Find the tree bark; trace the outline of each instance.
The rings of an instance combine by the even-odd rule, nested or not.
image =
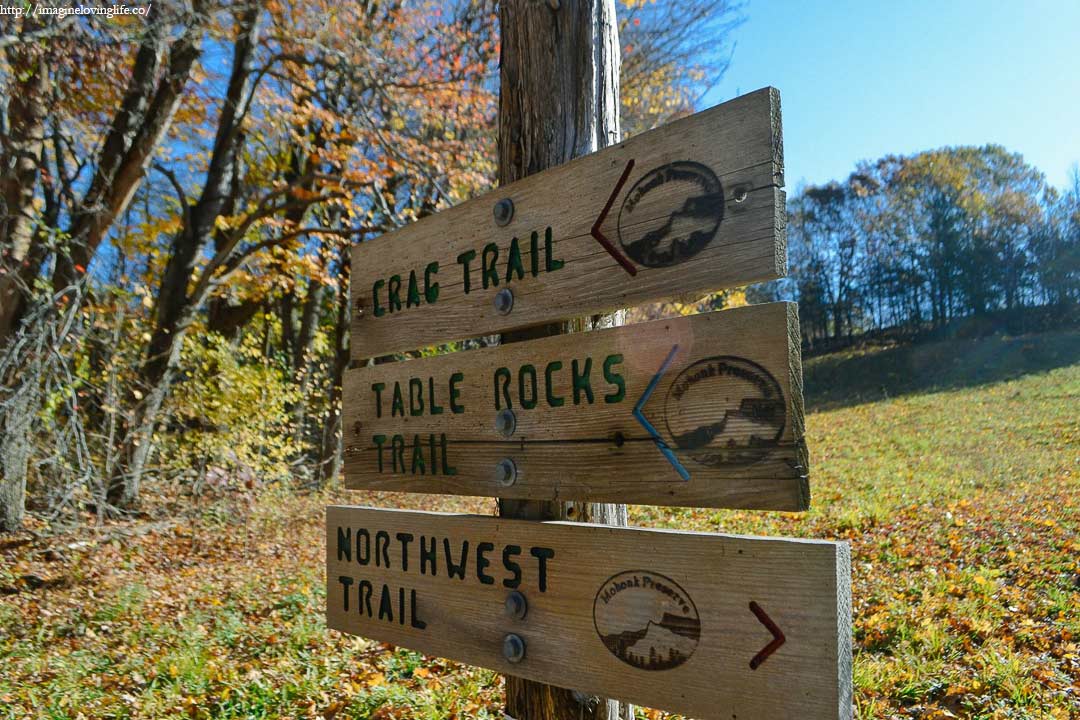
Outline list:
[[[26,475],[31,448],[31,432],[35,406],[31,402],[33,393],[23,389],[15,392],[8,400],[8,405],[0,415],[0,486],[0,532],[13,532],[21,528],[25,510]]]
[[[0,351],[18,326],[27,300],[27,292],[40,268],[45,253],[34,247],[34,193],[38,178],[44,143],[47,108],[49,74],[44,51],[34,42],[19,42],[7,48],[6,55],[14,81],[10,98],[6,101],[7,133],[3,140],[3,152],[0,156],[0,298]],[[23,34],[32,33],[41,29],[41,21],[35,16],[28,16],[22,29]]]
[[[261,8],[254,2],[237,11],[238,34],[235,41],[233,63],[203,189],[198,201],[185,211],[185,221],[182,228],[173,238],[155,309],[155,326],[140,374],[143,385],[147,388],[146,397],[125,439],[125,453],[130,459],[129,465],[109,481],[108,498],[110,503],[122,509],[137,505],[141,480],[153,448],[153,436],[161,409],[169,393],[179,365],[184,338],[208,292],[207,288],[187,290],[199,256],[210,242],[217,217],[229,206],[234,193],[243,139],[241,125],[252,98],[251,86],[254,73],[254,56],[258,41],[258,21]]]
[[[337,289],[337,313],[335,331],[335,357],[329,392],[329,410],[327,419],[324,425],[318,476],[320,486],[326,486],[338,480],[342,467],[342,420],[343,376],[350,363],[350,303],[349,278],[351,267],[351,245],[343,244],[340,250],[340,267]]]
[[[61,253],[57,256],[53,280],[54,290],[63,291],[84,271],[111,225],[124,211],[142,180],[152,156],[167,134],[182,98],[182,92],[201,53],[202,36],[207,19],[204,0],[195,0],[191,13],[184,18],[183,31],[165,55],[164,41],[171,31],[170,18],[162,16],[151,22],[136,56],[132,76],[102,147],[95,172],[80,206],[73,212],[69,232],[71,245],[69,254]]]
[[[13,81],[11,96],[4,102],[6,119],[0,159],[0,354],[9,348],[27,306],[29,292],[44,257],[40,244],[34,242],[35,212],[33,202],[43,152],[49,75],[44,52],[34,41],[16,43],[6,48],[6,58]],[[32,374],[16,372],[0,379],[0,448],[0,533],[20,529],[25,511],[25,492],[33,423],[37,407],[33,400],[37,395],[31,385],[38,381]],[[23,36],[39,31],[43,26],[35,16],[28,16],[22,27]]]
[[[620,58],[614,0],[505,0],[500,5],[501,40],[498,180],[501,186],[620,141],[619,105],[619,76]],[[517,720],[613,720],[632,716],[629,705],[515,677],[506,676],[506,714]],[[626,505],[530,501],[499,499],[499,516],[535,520],[567,520],[626,525]],[[502,335],[502,342],[513,342],[617,323],[615,316],[577,319]]]

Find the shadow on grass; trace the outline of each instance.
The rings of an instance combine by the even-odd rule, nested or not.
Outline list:
[[[805,399],[808,410],[817,411],[851,406],[904,395],[962,388],[999,382],[1080,362],[1080,329],[1011,337],[995,336],[973,340],[954,340],[903,346],[849,350],[806,360],[804,368]]]

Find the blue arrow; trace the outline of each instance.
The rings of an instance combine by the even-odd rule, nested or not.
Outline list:
[[[672,348],[633,409],[632,414],[653,439],[660,451],[665,457],[684,481],[690,481],[690,474],[679,461],[675,454],[654,427],[645,417],[642,410],[664,374],[670,365],[678,349],[677,343]]]

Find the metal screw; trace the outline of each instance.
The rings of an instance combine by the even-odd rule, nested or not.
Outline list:
[[[561,4],[559,0],[548,0],[547,3],[551,10],[555,11],[559,10]]]
[[[519,591],[514,590],[508,595],[504,603],[505,610],[508,616],[521,621],[526,616],[528,609],[528,604],[524,595]]]
[[[512,310],[514,303],[514,296],[511,288],[504,288],[495,295],[493,302],[496,312],[502,315],[508,315]]]
[[[516,417],[514,413],[511,409],[507,408],[501,411],[497,414],[495,424],[496,430],[506,437],[512,436],[516,429]]]
[[[512,219],[514,214],[514,202],[509,198],[503,198],[496,202],[493,208],[493,212],[495,223],[501,227],[508,225]]]
[[[526,649],[524,640],[517,634],[510,633],[505,636],[503,640],[503,656],[510,662],[515,664],[521,662],[524,658]]]
[[[735,203],[741,203],[745,201],[748,195],[748,188],[745,186],[739,186],[733,189],[733,198]]]
[[[500,486],[505,487],[511,486],[516,482],[517,476],[517,468],[515,462],[510,458],[504,458],[497,463],[495,470],[495,475],[496,481]]]

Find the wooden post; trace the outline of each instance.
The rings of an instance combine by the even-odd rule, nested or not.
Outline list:
[[[501,47],[498,158],[498,181],[502,186],[620,141],[619,102],[620,53],[614,0],[504,0],[500,4]],[[632,717],[630,705],[506,675],[506,714],[517,720],[610,720]],[[591,503],[530,501],[499,499],[499,516],[535,520],[564,520],[627,525],[626,505]],[[618,323],[616,316],[586,318],[504,334],[502,342],[515,342]]]

